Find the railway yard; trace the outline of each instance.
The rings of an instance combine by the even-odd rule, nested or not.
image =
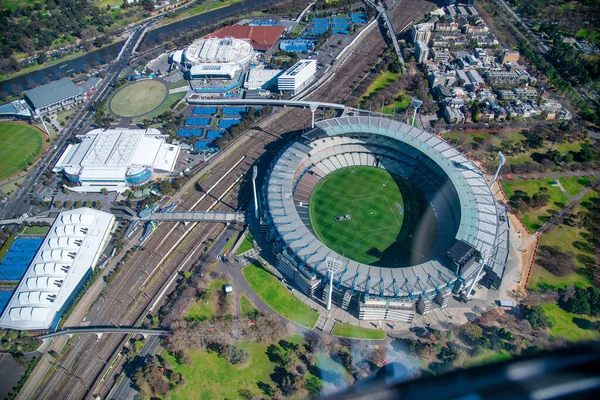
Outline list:
[[[126,264],[122,266],[117,279],[103,289],[83,319],[73,321],[73,315],[64,326],[130,326],[139,324],[150,310],[156,310],[173,284],[180,271],[188,270],[202,255],[209,239],[217,240],[227,228],[224,224],[193,223],[188,224],[163,222]],[[177,211],[229,211],[243,209],[251,201],[252,191],[250,184],[251,167],[258,164],[260,177],[273,156],[294,133],[300,132],[310,125],[310,110],[280,109],[265,119],[226,148],[200,170],[169,202],[180,200]],[[107,396],[115,381],[103,378],[110,367],[114,373],[119,368],[119,364],[111,365],[130,335],[111,334],[98,337],[92,335],[76,336],[70,339],[61,357],[57,359],[42,381],[31,380],[25,387],[34,398],[47,399],[76,399]],[[342,66],[334,65],[329,72],[332,76],[309,96],[310,99],[343,102],[350,94],[357,78],[369,70],[387,45],[378,27],[374,25],[344,59]],[[435,5],[425,1],[399,0],[389,15],[398,32],[427,13]],[[140,230],[128,240],[132,246],[138,242]],[[198,178],[203,189],[199,191],[193,185]],[[50,348],[65,343],[58,340]],[[103,285],[102,280],[98,279],[94,285]]]

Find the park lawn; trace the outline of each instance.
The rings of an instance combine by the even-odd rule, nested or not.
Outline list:
[[[550,330],[551,336],[556,337],[562,336],[563,337],[570,341],[575,341],[596,339],[600,334],[593,327],[593,323],[600,319],[592,317],[570,313],[562,309],[556,304],[546,304],[542,306],[546,314],[553,324],[553,326]]]
[[[515,191],[520,190],[526,193],[530,196],[538,192],[541,187],[546,187],[550,196],[550,200],[547,206],[536,209],[532,209],[521,216],[521,220],[524,224],[531,232],[535,231],[554,213],[564,206],[569,200],[567,196],[562,192],[558,186],[550,184],[555,180],[550,178],[542,179],[519,179],[510,180],[502,180],[502,184],[506,195],[509,199],[514,195]]]
[[[502,350],[498,352],[488,349],[481,354],[477,356],[473,357],[468,357],[462,366],[467,367],[480,366],[503,361],[511,359],[512,355],[506,350]]]
[[[235,254],[240,255],[252,249],[253,247],[253,237],[251,233],[252,232],[248,232],[243,241],[238,248]]]
[[[365,100],[378,91],[386,87],[392,83],[400,77],[402,73],[394,73],[387,71],[380,73],[380,74],[369,86],[365,94],[363,94],[362,99]]]
[[[58,112],[57,115],[57,122],[58,120],[60,126],[64,126],[70,118],[76,111],[76,108],[71,108],[66,110]]]
[[[152,111],[147,114],[140,117],[134,118],[132,120],[133,123],[139,123],[146,119],[150,120],[162,114],[166,111],[169,111],[173,105],[181,100],[186,94],[186,92],[181,92],[177,93],[169,94],[166,99],[162,104]]]
[[[533,162],[532,155],[535,153],[546,153],[549,149],[553,148],[559,151],[563,156],[570,152],[579,152],[581,149],[581,145],[585,142],[581,141],[577,141],[571,143],[567,142],[559,144],[555,144],[548,142],[544,144],[544,146],[538,149],[532,149],[523,153],[513,156],[507,156],[507,164],[511,165],[512,164],[522,163],[528,161]],[[523,140],[524,136],[521,135]]]
[[[399,113],[406,110],[409,106],[411,100],[409,96],[404,93],[402,93],[396,97],[394,102],[387,106],[383,107],[383,113],[386,114],[392,115],[395,113]]]
[[[178,20],[184,19],[210,11],[214,10],[214,9],[227,7],[240,2],[243,0],[214,0],[212,1],[208,0],[199,5],[189,9],[188,10],[165,19],[161,23],[161,25],[165,25]]]
[[[180,80],[170,84],[170,89],[173,89],[182,87],[189,86],[189,82],[184,79],[180,79]]]
[[[588,177],[572,177],[568,178],[564,177],[560,177],[559,180],[562,185],[569,194],[575,196],[588,185],[590,181]]]
[[[23,123],[4,122],[0,124],[0,180],[5,179],[28,167],[30,162],[34,162],[44,149],[45,136],[41,131],[34,126]]]
[[[108,5],[112,7],[115,6],[121,6],[123,3],[123,1],[119,0],[98,0],[94,2],[94,5],[98,7],[99,8],[103,9]]]
[[[246,317],[250,319],[254,319],[257,315],[261,313],[259,309],[253,304],[247,296],[246,294],[242,293],[240,295],[240,305],[242,317]]]
[[[162,82],[154,80],[143,80],[125,86],[117,91],[110,100],[110,109],[113,114],[122,117],[138,117],[147,114],[157,108],[164,101],[167,96],[167,89]]]
[[[43,226],[28,226],[23,230],[22,234],[27,235],[31,235],[44,236],[49,232],[50,228],[51,227]]]
[[[232,399],[243,398],[239,393],[240,388],[249,390],[256,396],[263,394],[257,385],[260,381],[275,387],[275,383],[271,380],[270,376],[274,371],[274,365],[269,359],[266,353],[269,344],[245,342],[240,342],[234,344],[249,353],[251,359],[244,365],[231,365],[214,353],[191,351],[187,354],[193,359],[193,364],[178,364],[175,358],[165,351],[163,353],[173,370],[182,374],[186,382],[185,386],[179,387],[170,393],[169,398],[174,400],[185,399]]]
[[[272,309],[279,314],[293,322],[301,326],[313,329],[318,319],[318,314],[311,308],[291,293],[280,283],[278,279],[257,262],[256,262],[241,269],[244,277],[253,291]]]
[[[215,314],[215,306],[214,299],[216,291],[221,291],[223,286],[229,282],[219,279],[215,279],[208,285],[207,290],[210,294],[207,301],[203,301],[199,299],[191,306],[186,315],[185,318],[188,321],[202,321],[213,318]]]
[[[332,332],[333,335],[342,337],[358,339],[381,340],[385,339],[386,335],[385,331],[382,330],[365,328],[343,323],[336,322]]]

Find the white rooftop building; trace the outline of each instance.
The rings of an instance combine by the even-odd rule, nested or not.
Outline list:
[[[294,95],[301,91],[307,84],[311,82],[316,73],[317,61],[315,60],[300,60],[290,68],[278,77],[278,90],[283,91],[289,91]]]
[[[167,135],[162,135],[158,129],[126,129],[117,128],[106,130],[97,129],[79,137],[82,143],[69,145],[53,168],[53,172],[62,172],[67,179],[81,185],[70,189],[79,192],[98,192],[105,188],[110,191],[124,192],[129,186],[138,186],[147,182],[158,176],[169,176],[173,174],[180,149],[178,146],[166,143]]]
[[[62,212],[55,221],[20,282],[0,318],[0,328],[23,330],[46,330],[55,329],[61,317],[71,304],[86,281],[93,271],[109,239],[115,220],[112,214],[88,208],[80,208],[74,210]]]

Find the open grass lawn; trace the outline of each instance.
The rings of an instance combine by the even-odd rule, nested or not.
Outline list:
[[[359,339],[381,340],[385,339],[386,335],[385,331],[374,329],[365,328],[359,327],[353,325],[336,322],[332,332],[333,335],[343,337]]]
[[[392,83],[401,76],[401,73],[394,74],[393,72],[385,71],[380,74],[368,87],[366,92],[361,99],[362,101],[366,100],[375,93],[380,90],[386,87]]]
[[[553,336],[562,336],[571,341],[576,341],[597,338],[600,334],[593,327],[593,323],[600,319],[571,313],[562,310],[557,304],[547,304],[542,306],[546,314],[553,324],[550,333]]]
[[[23,230],[22,234],[27,235],[33,235],[44,236],[49,232],[50,228],[50,227],[45,226],[41,227],[32,226],[28,226]]]
[[[520,217],[522,221],[531,232],[535,231],[554,213],[566,205],[569,199],[560,189],[558,186],[550,184],[555,180],[553,179],[515,179],[513,180],[503,180],[502,183],[505,193],[509,199],[514,195],[515,191],[520,190],[527,193],[530,196],[538,192],[541,187],[546,187],[550,196],[550,203],[545,207],[541,207],[537,209],[532,209]]]
[[[407,181],[380,168],[360,166],[342,168],[327,175],[316,187],[311,196],[309,210],[311,225],[319,239],[336,252],[361,263],[390,266],[401,265],[409,254],[409,241],[418,223],[422,207],[413,188]],[[336,220],[337,217],[350,216],[347,220]]]
[[[513,357],[508,351],[502,350],[498,352],[491,350],[485,350],[483,353],[475,357],[468,357],[462,366],[467,367],[471,367],[475,366],[486,365],[492,363],[504,361]]]
[[[391,115],[400,113],[406,110],[409,106],[411,101],[409,96],[403,93],[396,97],[394,102],[387,106],[383,107],[383,113]]]
[[[540,238],[540,246],[548,246],[573,255],[573,258],[576,268],[580,269],[585,267],[578,257],[586,254],[585,252],[575,247],[573,243],[585,241],[582,236],[590,233],[583,229],[569,226],[563,224],[549,231],[543,233]],[[559,277],[552,274],[538,264],[535,264],[532,273],[529,286],[532,290],[548,288],[557,289],[572,285],[580,287],[586,287],[592,284],[592,283],[585,274],[576,272],[567,276]],[[578,206],[574,208],[573,212],[576,213],[583,208],[587,208],[591,206],[592,201],[598,199],[597,192],[591,191],[584,196]]]
[[[260,311],[250,300],[244,293],[240,293],[240,305],[242,317],[246,317],[250,319],[254,319],[257,315],[261,313]]]
[[[581,145],[585,142],[581,141],[571,143],[567,142],[559,144],[554,144],[549,142],[545,143],[543,147],[538,149],[534,149],[512,156],[507,156],[507,164],[513,164],[522,163],[528,161],[533,162],[533,156],[537,153],[543,154],[552,148],[559,151],[562,155],[566,155],[567,153],[571,152],[575,153],[581,151]]]
[[[153,80],[143,80],[125,86],[117,91],[110,101],[110,108],[112,113],[121,117],[137,117],[147,114],[157,108],[164,101],[167,96],[167,89],[163,83]]]
[[[206,301],[199,299],[191,306],[184,318],[189,321],[201,321],[213,318],[216,314],[218,305],[216,300],[221,294],[223,286],[229,282],[224,280],[216,279],[209,284],[207,291],[209,292]]]
[[[223,8],[240,2],[243,0],[207,0],[196,6],[189,9],[188,10],[169,18],[165,18],[162,22],[162,26],[163,25],[176,21],[187,18],[197,15],[219,8]]]
[[[187,94],[184,92],[169,94],[164,102],[159,106],[149,113],[144,115],[137,118],[133,118],[131,122],[136,123],[142,122],[145,119],[152,119],[159,115],[163,114],[166,111],[171,110],[171,107],[185,96]]]
[[[284,317],[297,324],[308,328],[313,329],[318,319],[318,315],[315,311],[292,294],[282,285],[276,277],[256,262],[242,269],[242,272],[246,280],[254,292],[272,309]]]
[[[252,232],[248,232],[243,241],[238,248],[236,252],[236,255],[240,255],[252,249],[253,247],[253,241],[252,243],[253,237],[251,233]]]
[[[33,126],[24,123],[0,122],[0,180],[5,179],[20,171],[24,168],[28,167],[29,162],[33,162],[42,152],[44,148],[45,136],[40,130]]]
[[[562,177],[558,179],[562,185],[569,194],[575,196],[589,184],[590,180],[588,177],[572,177],[568,178]]]

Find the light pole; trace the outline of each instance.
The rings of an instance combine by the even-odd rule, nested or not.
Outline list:
[[[416,121],[416,116],[417,112],[421,105],[422,105],[423,101],[416,99],[411,99],[411,103],[414,109],[412,120],[410,124],[412,125],[413,127]]]
[[[338,270],[341,265],[341,260],[328,257],[327,256],[326,262],[327,270],[329,274],[330,277],[329,288],[327,306],[327,310],[331,309],[332,296],[333,286],[333,277],[334,273]]]
[[[505,165],[506,159],[502,152],[498,152],[499,161],[499,165],[494,176],[492,181],[490,187],[494,187],[493,186],[499,175],[501,168]]]
[[[253,184],[254,201],[255,213],[255,217],[258,222],[259,219],[259,209],[257,193],[256,184],[257,172],[257,168],[255,165],[253,168],[252,182]]]

